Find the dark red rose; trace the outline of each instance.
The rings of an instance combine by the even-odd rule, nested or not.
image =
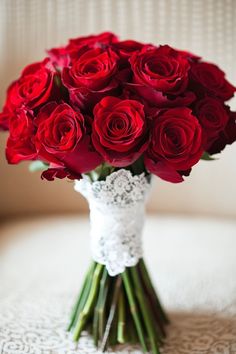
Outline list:
[[[83,37],[79,37],[74,39],[70,39],[68,44],[66,48],[68,52],[75,51],[82,47],[83,46],[87,46],[95,48],[100,48],[116,42],[118,41],[118,37],[114,34],[110,32],[103,32],[103,33],[96,35],[92,35]]]
[[[183,93],[187,86],[188,82],[188,73],[190,66],[187,60],[175,50],[166,45],[167,46],[161,46],[157,48],[145,47],[141,52],[133,54],[133,55],[130,59],[131,66],[134,76],[133,83],[136,84],[140,95],[143,95],[144,98],[148,100],[154,100],[154,102],[158,103],[158,96],[162,96],[167,94],[174,95],[179,95]]]
[[[62,166],[69,170],[73,174],[78,176],[95,168],[103,161],[97,152],[95,152],[91,144],[90,136],[87,134],[86,127],[85,117],[79,112],[74,111],[69,105],[64,103],[60,104],[53,102],[44,106],[40,111],[35,121],[38,127],[35,139],[35,142],[38,153],[40,159],[47,162]]]
[[[93,126],[92,139],[95,147],[107,162],[116,167],[124,167],[134,162],[143,152],[147,147],[148,142],[147,131],[147,127],[145,118],[143,105],[134,100],[123,100],[113,97],[105,97],[94,107],[94,122]]]
[[[112,48],[117,52],[120,57],[121,58],[127,60],[131,57],[130,56],[136,52],[141,50],[144,46],[145,45],[141,43],[133,40],[124,40],[126,41],[114,42],[116,43],[112,44]]]
[[[230,145],[236,141],[236,112],[229,112],[229,117],[227,125],[226,125],[224,130],[220,133],[218,138],[214,141],[210,147],[208,147],[207,152],[211,154],[215,154],[220,152],[224,149],[226,145]]]
[[[35,129],[33,122],[34,117],[32,111],[27,111],[26,109],[22,109],[15,112],[15,115],[10,119],[9,124],[9,129],[10,133],[9,137],[7,141],[6,154],[7,159],[9,164],[16,164],[24,160],[34,160],[37,156],[35,146],[33,141]]]
[[[61,167],[55,167],[49,168],[42,173],[41,176],[42,179],[45,179],[49,181],[53,181],[56,179],[54,178],[62,179],[67,178],[72,180],[75,179],[80,179],[81,177],[80,175],[76,174],[75,175],[71,173],[72,172],[65,168],[60,166]]]
[[[80,56],[82,54],[86,51],[95,48],[105,48],[109,45],[119,40],[113,33],[105,32],[98,35],[94,35],[72,39],[69,40],[69,44],[63,47],[53,48],[47,51],[48,54],[52,63],[55,67],[60,69],[71,64],[71,62],[76,61]]]
[[[10,118],[12,115],[12,111],[11,113],[6,105],[3,109],[3,110],[0,114],[0,131],[5,131],[9,130],[9,124]]]
[[[71,68],[65,68],[63,72],[63,79],[66,86],[73,89],[81,87],[85,87],[91,90],[98,91],[106,89],[114,75],[117,71],[117,61],[118,57],[111,49],[105,50],[100,48],[96,48],[85,52],[76,62],[74,62]]]
[[[204,95],[206,92],[210,95],[214,96],[225,101],[233,97],[236,88],[225,79],[225,73],[221,70],[214,64],[203,62],[198,63],[194,63],[191,67],[190,75],[193,81],[192,86],[196,92],[200,95]]]
[[[158,109],[163,108],[190,106],[195,100],[196,99],[196,95],[191,91],[186,91],[181,94],[176,96],[174,95],[164,95],[162,92],[153,90],[148,87],[141,86],[138,84],[127,83],[126,85],[125,83],[125,90],[126,92],[130,91],[131,95],[135,94],[141,98],[143,100],[149,105],[158,108]]]
[[[206,142],[205,149],[207,150],[209,146],[211,146],[214,140],[216,140],[222,130],[223,131],[229,119],[228,112],[222,102],[214,98],[207,97],[197,102],[194,111],[199,120],[206,138]]]
[[[183,181],[182,175],[194,165],[198,162],[203,153],[202,140],[202,130],[198,120],[192,113],[190,109],[182,107],[159,112],[159,115],[154,119],[151,137],[151,141],[145,157],[145,164],[148,171],[155,174],[165,180],[175,183]]]
[[[118,41],[118,38],[114,33],[110,32],[103,32],[101,33],[96,35],[92,35],[81,37],[76,38],[72,39],[69,40],[69,43],[73,43],[77,45],[89,45],[104,44],[108,44],[113,43]]]
[[[23,71],[21,77],[10,86],[8,90],[7,101],[7,106],[11,109],[18,108],[24,105],[25,106],[30,109],[33,109],[45,103],[49,98],[52,91],[54,73],[51,69],[47,67],[48,60],[45,61],[28,65]]]
[[[116,53],[110,49],[106,50],[100,48],[96,48],[85,52],[78,60],[74,62],[70,68],[64,68],[62,78],[64,85],[69,89],[72,102],[75,102],[79,107],[84,108],[83,106],[84,102],[88,102],[90,106],[93,105],[118,85],[117,80],[114,78],[118,71],[118,64],[117,66],[118,57]]]
[[[179,53],[179,54],[191,62],[196,62],[200,60],[201,58],[201,57],[190,52],[183,50],[174,49]]]

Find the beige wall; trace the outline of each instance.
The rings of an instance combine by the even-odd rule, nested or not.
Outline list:
[[[65,43],[68,38],[105,30],[113,30],[123,38],[132,38],[142,41],[158,43],[167,43],[174,46],[191,50],[222,66],[227,73],[230,80],[236,83],[235,45],[236,35],[236,1],[230,0],[93,0],[0,0],[0,101],[3,102],[4,93],[9,82],[19,74],[21,68],[32,61],[41,59],[44,54],[44,48],[48,48]],[[149,210],[156,211],[194,213],[236,216],[236,144],[227,148],[217,162],[202,162],[194,169],[190,178],[180,185],[173,185],[155,179],[153,190],[149,204]],[[0,141],[0,215],[5,216],[20,214],[73,211],[85,210],[86,204],[79,195],[73,192],[72,183],[64,181],[46,182],[40,180],[39,174],[29,174],[26,163],[18,166],[7,166],[3,154],[6,136],[2,133]],[[236,99],[230,104],[236,108]]]

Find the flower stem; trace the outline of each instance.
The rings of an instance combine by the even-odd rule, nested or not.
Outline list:
[[[122,283],[122,279],[120,275],[119,274],[116,278],[115,286],[113,296],[110,310],[106,326],[102,342],[101,347],[101,351],[103,352],[106,348],[112,323],[115,313],[117,305],[120,289]]]
[[[165,312],[164,311],[154,288],[148,272],[144,261],[142,258],[139,263],[141,272],[143,276],[143,278],[151,296],[158,310],[159,314],[159,315],[164,323],[168,324],[169,322],[169,320]]]
[[[86,289],[90,288],[91,281],[93,273],[93,271],[95,267],[95,262],[92,262],[92,263],[87,273],[84,281],[83,286],[79,295],[76,303],[72,310],[71,319],[67,329],[67,331],[70,331],[74,325],[77,317],[81,303],[87,292],[89,291]]]
[[[165,324],[160,314],[159,308],[158,307],[156,303],[156,299],[155,298],[156,294],[153,293],[149,288],[145,278],[144,277],[140,268],[140,263],[138,266],[139,275],[143,285],[144,291],[146,295],[147,298],[149,299],[150,305],[152,309],[153,315],[153,319],[155,323],[156,329],[161,339],[162,338],[166,336],[165,328]]]
[[[112,346],[117,344],[132,343],[140,343],[142,347],[143,353],[148,353],[149,348],[151,354],[159,354],[159,348],[164,330],[164,326],[168,320],[160,303],[154,289],[143,259],[134,267],[129,267],[120,275],[113,277],[109,276],[108,272],[105,266],[95,262],[91,266],[87,274],[80,294],[74,307],[68,330],[74,327],[74,340],[78,341],[82,331],[85,330],[93,335],[94,343],[97,347],[101,346],[101,350],[104,351],[108,345]]]
[[[126,269],[121,275],[123,280],[125,289],[128,299],[130,307],[130,309],[136,328],[139,340],[142,347],[144,353],[148,353],[148,351],[145,340],[145,335],[144,330],[142,326],[142,322],[139,315],[139,310],[138,310],[135,298],[134,289],[129,276],[128,270]]]
[[[98,344],[99,334],[99,319],[100,317],[104,318],[104,305],[106,301],[108,290],[109,277],[108,274],[106,267],[104,267],[102,277],[100,282],[100,286],[99,291],[97,304],[95,308],[93,323],[93,333],[94,343],[97,347]],[[103,330],[101,331],[100,332],[100,338],[102,338],[103,334]]]
[[[93,276],[91,288],[86,302],[82,310],[79,315],[77,323],[75,328],[74,335],[73,337],[75,341],[77,341],[84,327],[93,308],[96,298],[98,291],[101,274],[103,270],[104,266],[100,264],[96,264],[96,265]]]
[[[109,290],[110,285],[111,281],[111,279],[108,275],[108,278],[104,288],[102,290],[101,300],[99,304],[98,311],[98,331],[99,339],[102,340],[104,334],[105,326],[106,309],[107,305],[107,301]]]
[[[118,320],[117,337],[117,341],[122,344],[126,343],[125,342],[125,303],[124,292],[123,288],[121,288],[118,301]]]
[[[139,275],[137,266],[130,268],[130,272],[133,280],[134,286],[135,284],[136,295],[139,301],[139,304],[144,321],[148,336],[150,341],[151,349],[153,354],[158,354],[160,353],[158,348],[157,333],[156,333],[152,315],[152,313],[148,305],[148,302],[143,291],[142,283],[141,283]]]

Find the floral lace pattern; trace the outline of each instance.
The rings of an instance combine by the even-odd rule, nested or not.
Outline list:
[[[147,177],[143,174],[133,176],[130,171],[122,169],[108,176],[105,181],[90,182],[87,178],[75,182],[75,190],[80,192],[85,196],[89,203],[90,209],[91,231],[91,242],[92,254],[95,261],[105,265],[110,275],[114,276],[123,272],[126,267],[134,266],[142,256],[142,232],[145,216],[145,201],[150,184]]]
[[[68,316],[68,311],[70,302],[68,298],[56,298],[53,302],[53,307],[50,299],[30,298],[27,295],[24,299],[16,297],[14,302],[5,301],[0,304],[0,354],[103,354],[95,348],[91,337],[84,333],[78,344],[73,342],[71,336],[65,330],[67,324],[65,320]],[[171,324],[168,329],[168,336],[164,346],[160,349],[162,354],[236,354],[236,322],[235,318],[226,318],[213,315],[208,315],[181,313],[173,313],[171,316]],[[114,350],[109,350],[105,353],[116,354],[143,354],[138,346],[125,346],[119,346]]]

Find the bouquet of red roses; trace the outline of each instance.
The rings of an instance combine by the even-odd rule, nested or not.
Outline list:
[[[131,40],[119,41],[116,35],[108,32],[96,35],[71,39],[66,46],[49,50],[47,59],[28,65],[22,72],[19,78],[8,87],[6,101],[0,116],[0,129],[9,131],[6,149],[6,156],[9,163],[16,164],[24,160],[32,160],[32,169],[43,168],[42,178],[49,180],[66,177],[77,181],[77,190],[81,191],[90,202],[91,217],[94,221],[93,234],[100,234],[94,245],[95,262],[88,273],[83,289],[73,312],[70,328],[74,328],[74,339],[78,339],[83,329],[92,331],[96,346],[100,343],[103,349],[109,344],[123,343],[132,340],[140,342],[144,352],[158,353],[158,346],[164,335],[164,325],[167,320],[154,290],[136,240],[130,247],[130,239],[134,240],[142,226],[136,219],[131,223],[134,208],[142,220],[146,186],[150,183],[150,174],[154,174],[167,181],[177,183],[190,174],[192,168],[201,159],[210,160],[212,154],[218,153],[236,140],[236,112],[232,112],[226,102],[233,97],[236,88],[226,80],[224,72],[214,64],[203,61],[199,56],[164,45],[157,46]],[[113,210],[111,215],[105,217],[100,209],[102,199],[104,209]],[[113,237],[109,247],[104,248],[109,238],[107,230]],[[111,252],[112,247],[120,250],[119,256]],[[116,222],[119,214],[118,232],[114,232]],[[98,227],[99,220],[103,220],[103,226]],[[119,227],[125,224],[123,231]],[[131,225],[128,232],[127,223]]]

